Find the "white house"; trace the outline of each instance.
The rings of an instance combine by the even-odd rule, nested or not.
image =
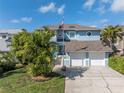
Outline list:
[[[11,40],[12,36],[18,33],[18,32],[22,32],[21,31],[20,29],[0,29],[0,52],[7,52],[11,49],[7,46],[11,43]]]
[[[64,27],[64,49],[63,48],[63,32],[60,28],[59,30],[59,25],[53,25],[49,26],[50,29],[56,31],[56,40],[58,43],[60,47],[60,49],[59,54],[63,54],[62,50],[63,51],[64,50],[64,58],[63,60],[65,61],[61,61],[61,65],[64,65],[68,67],[77,66],[106,66],[108,65],[108,61],[109,53],[113,51],[112,50],[110,47],[106,46],[103,45],[100,40],[100,36],[101,30],[98,29],[94,27],[83,26],[76,24],[65,24]]]

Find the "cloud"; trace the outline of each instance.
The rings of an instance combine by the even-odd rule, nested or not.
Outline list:
[[[22,23],[20,22],[31,23],[32,22],[32,18],[30,17],[23,17],[19,19],[13,19],[9,22],[14,23]]]
[[[113,0],[111,7],[111,10],[114,12],[124,12],[124,0]]]
[[[101,24],[105,24],[109,22],[109,20],[107,19],[103,19],[99,21]]]
[[[29,23],[33,20],[32,19],[31,17],[23,17],[22,16],[21,21]]]
[[[83,7],[88,9],[91,10],[91,9],[95,3],[96,0],[86,0],[86,1],[83,6]]]
[[[97,10],[100,14],[104,14],[106,12],[105,5],[102,5],[102,6],[96,9],[96,12]]]
[[[110,3],[114,0],[99,0],[103,3]]]
[[[20,23],[20,21],[16,19],[13,19],[9,22],[14,23]]]
[[[94,25],[90,25],[90,27],[95,27],[96,28],[98,26]]]
[[[41,6],[38,10],[40,11],[38,12],[44,13],[51,12],[55,12],[59,14],[63,14],[64,13],[65,5],[64,4],[59,7],[57,7],[55,3],[51,2],[51,3],[45,6]]]
[[[63,14],[64,12],[65,5],[62,5],[62,6],[58,8],[58,14]]]
[[[41,6],[39,9],[40,12],[42,13],[46,13],[50,11],[54,12],[56,9],[55,3],[51,2],[51,3],[45,6]]]

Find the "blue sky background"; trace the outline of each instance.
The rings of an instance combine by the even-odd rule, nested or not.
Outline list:
[[[31,31],[36,28],[40,27],[44,25],[55,24],[60,24],[62,19],[63,14],[64,15],[65,21],[64,23],[71,24],[78,24],[91,26],[102,27],[109,24],[115,25],[118,24],[124,25],[124,0],[0,0],[0,28],[2,29],[9,28],[24,28],[28,30],[29,31]]]

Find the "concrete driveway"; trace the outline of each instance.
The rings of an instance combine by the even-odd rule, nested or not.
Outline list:
[[[89,69],[87,68],[72,68],[68,69],[66,73],[65,72],[66,77],[65,82],[65,93],[124,93],[124,76],[113,70],[109,68],[105,67],[90,67]]]

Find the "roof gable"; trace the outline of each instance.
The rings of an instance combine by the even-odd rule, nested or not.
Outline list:
[[[0,33],[5,34],[18,34],[16,33],[23,31],[20,29],[0,29]]]
[[[78,24],[64,24],[64,30],[68,30],[77,31],[85,31],[83,30],[87,31],[85,30],[95,31],[93,30],[97,31],[101,31],[101,30],[96,28],[96,27],[87,26],[83,26]],[[45,25],[47,26],[52,30],[58,30],[59,29],[59,25]]]

